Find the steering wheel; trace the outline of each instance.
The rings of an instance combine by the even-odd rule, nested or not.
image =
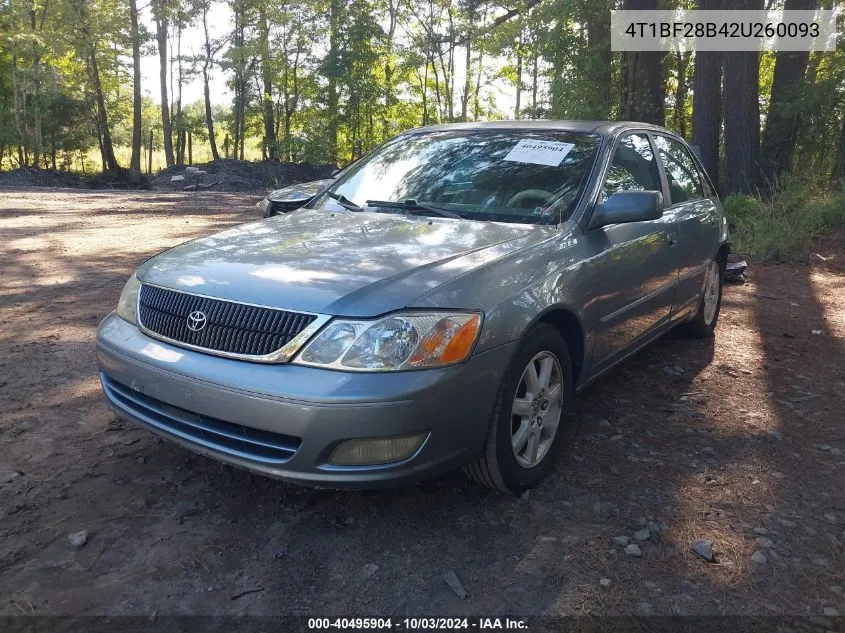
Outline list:
[[[521,204],[526,200],[537,200],[543,203],[549,202],[553,198],[554,194],[548,191],[540,189],[527,189],[519,192],[509,199],[506,205],[508,207],[525,206]]]

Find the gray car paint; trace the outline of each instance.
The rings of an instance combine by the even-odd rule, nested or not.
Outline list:
[[[100,363],[106,372],[117,372],[171,404],[194,410],[202,404],[186,398],[163,377],[150,378],[150,366],[175,353],[179,360],[168,364],[170,373],[230,392],[303,399],[298,408],[304,413],[342,393],[367,401],[370,406],[401,400],[411,404],[400,412],[406,423],[390,422],[398,410],[361,434],[388,435],[413,428],[433,429],[435,418],[451,418],[442,404],[435,405],[406,377],[414,373],[436,375],[477,392],[467,432],[453,439],[461,445],[444,460],[451,465],[480,451],[496,388],[506,368],[509,352],[535,321],[553,314],[565,318],[570,348],[576,348],[576,387],[582,387],[679,321],[693,316],[700,300],[706,266],[728,242],[727,224],[717,198],[667,207],[660,219],[592,228],[589,218],[618,138],[632,132],[670,134],[661,128],[637,123],[523,122],[454,125],[461,128],[562,129],[595,132],[603,138],[587,189],[571,217],[557,226],[500,223],[361,212],[329,212],[304,209],[186,243],[149,260],[137,270],[143,282],[226,299],[339,316],[374,316],[403,308],[454,308],[480,310],[484,315],[483,328],[471,362],[456,369],[361,375],[289,365],[263,367],[189,351],[148,338],[112,315],[99,330]],[[433,434],[413,463],[380,470],[371,478],[360,473],[343,480],[357,484],[401,480],[409,468],[421,476],[444,465],[442,440]],[[487,358],[489,389],[482,389],[465,372],[479,358]],[[297,463],[290,476],[300,481],[316,480],[324,465]],[[260,426],[241,411],[249,411],[249,402],[240,402],[237,410],[223,409],[233,422]],[[282,414],[266,429],[284,432],[292,425],[304,433],[300,424]],[[347,437],[357,437],[355,428],[343,427]],[[263,383],[284,385],[268,393]],[[220,369],[209,375],[202,370],[207,365]],[[662,165],[663,195],[669,201]],[[338,438],[313,439],[315,445]]]
[[[342,211],[333,213],[306,209],[244,225],[176,247],[148,261],[138,269],[138,278],[145,282],[189,292],[281,308],[348,316],[373,316],[404,307],[425,292],[478,267],[555,234],[555,227],[429,218],[369,212]]]
[[[292,185],[279,189],[270,192],[266,197],[269,201],[292,202],[305,201],[316,195],[326,189],[334,182],[334,178],[315,180]]]

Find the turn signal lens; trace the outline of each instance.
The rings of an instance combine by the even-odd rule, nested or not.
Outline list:
[[[137,309],[138,295],[140,291],[140,282],[134,272],[125,285],[122,292],[115,312],[118,316],[132,324],[137,324]]]
[[[478,333],[481,321],[480,316],[475,314],[470,315],[450,316],[442,319],[434,325],[417,347],[416,351],[409,360],[408,365],[414,367],[421,367],[445,365],[461,362],[469,356]]]
[[[294,363],[344,370],[363,371],[397,371],[438,367],[462,362],[469,357],[481,328],[482,318],[480,314],[469,312],[445,312],[425,311],[396,313],[374,320],[335,320],[315,336],[295,358]]]

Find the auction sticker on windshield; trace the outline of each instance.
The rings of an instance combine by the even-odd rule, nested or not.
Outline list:
[[[573,144],[553,141],[547,141],[528,139],[521,139],[510,151],[503,160],[509,161],[558,167],[574,146]]]

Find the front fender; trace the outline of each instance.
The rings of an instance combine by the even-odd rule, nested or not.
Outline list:
[[[476,350],[482,352],[520,339],[528,329],[545,315],[554,310],[565,310],[583,322],[579,273],[590,255],[582,241],[572,238],[570,234],[561,232],[550,239],[489,263],[456,280],[439,287],[413,304],[418,307],[436,308],[457,307],[468,309],[483,309],[485,320]]]

